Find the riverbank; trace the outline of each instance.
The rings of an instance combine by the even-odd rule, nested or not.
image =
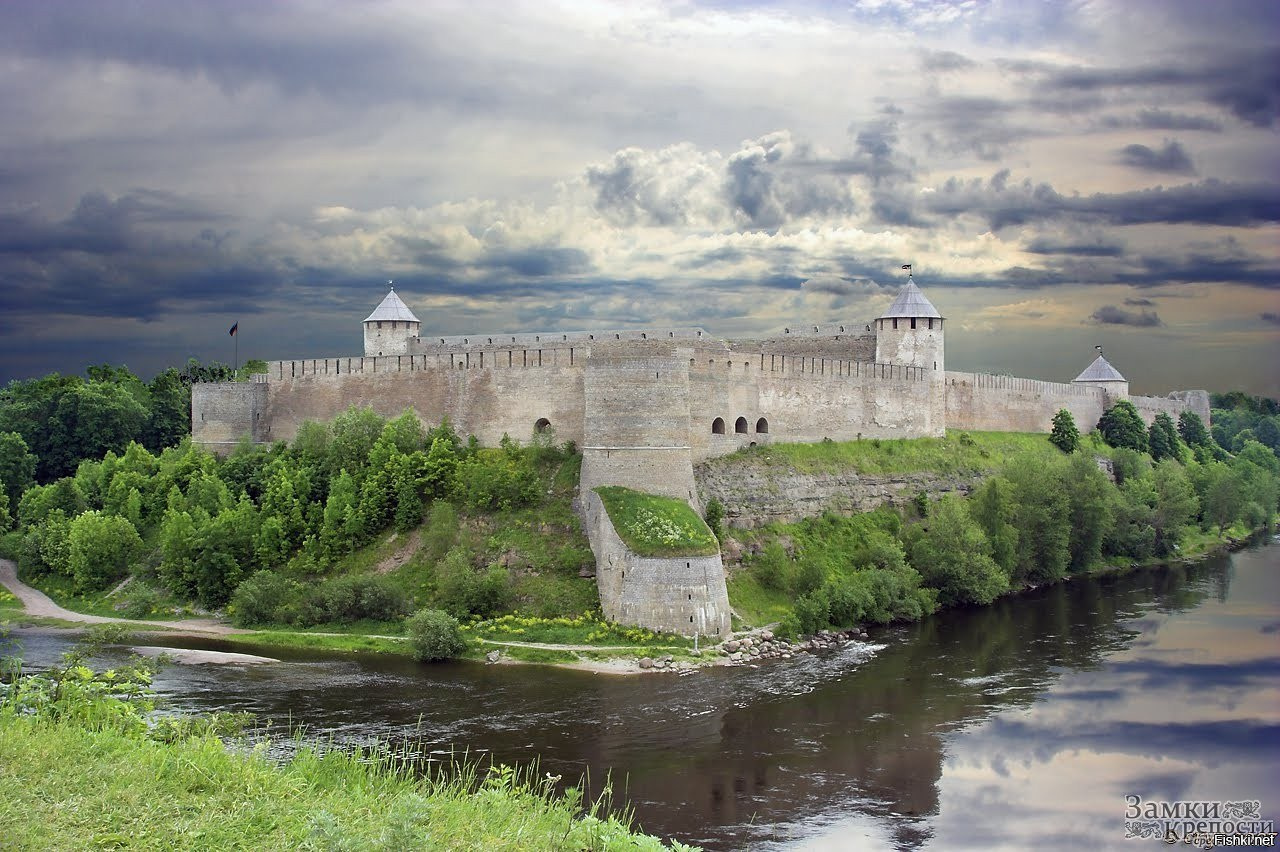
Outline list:
[[[198,735],[160,743],[138,733],[23,716],[0,707],[0,825],[6,850],[107,848],[276,849],[294,848],[393,849],[430,848],[539,850],[620,848],[650,850],[668,849],[658,838],[633,832],[628,819],[582,803],[575,789],[556,795],[553,780],[503,766],[482,773],[476,766],[451,774],[415,778],[410,767],[391,757],[305,749],[283,764],[266,759],[261,752],[229,749],[215,735]]]

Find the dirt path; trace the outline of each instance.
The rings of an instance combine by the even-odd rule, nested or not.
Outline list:
[[[55,618],[67,621],[89,624],[108,623],[119,623],[141,627],[149,627],[178,632],[200,633],[212,635],[227,635],[253,632],[235,628],[211,619],[189,619],[177,621],[145,621],[92,615],[70,611],[58,605],[42,592],[28,586],[17,579],[16,565],[10,560],[0,559],[0,583],[18,598],[28,615]]]

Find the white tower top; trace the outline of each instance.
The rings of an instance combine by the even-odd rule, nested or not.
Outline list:
[[[1100,353],[1097,358],[1078,376],[1072,381],[1077,382],[1123,382],[1127,381]]]
[[[392,288],[384,299],[363,322],[384,321],[403,321],[416,323],[420,322],[410,309],[400,298]]]
[[[886,311],[880,315],[880,319],[917,317],[918,318],[935,318],[942,319],[941,315],[910,277],[906,284]]]

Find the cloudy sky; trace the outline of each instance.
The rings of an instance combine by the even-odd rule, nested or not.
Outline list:
[[[359,354],[360,324],[393,279],[429,334],[697,324],[723,337],[748,336],[795,324],[870,319],[901,284],[903,263],[948,318],[948,367],[1071,380],[1100,344],[1140,393],[1196,386],[1280,394],[1280,5],[1271,1],[1117,0],[1110,2],[851,0],[844,2],[480,2],[49,2],[0,5],[0,381],[114,361],[145,375],[190,357],[231,360],[230,324],[240,322],[240,359]]]

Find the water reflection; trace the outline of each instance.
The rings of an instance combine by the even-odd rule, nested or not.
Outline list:
[[[984,609],[951,612],[923,623],[881,631],[871,644],[778,665],[710,671],[693,676],[612,677],[531,667],[421,666],[404,661],[289,653],[290,663],[253,667],[173,667],[156,681],[183,708],[249,710],[280,722],[304,723],[314,735],[357,744],[381,737],[421,739],[428,753],[469,752],[507,762],[541,759],[543,768],[572,781],[588,771],[597,787],[610,769],[645,830],[716,848],[799,846],[819,848],[1030,848],[1123,847],[1124,794],[1160,799],[1261,798],[1268,817],[1266,775],[1278,762],[1280,662],[1275,643],[1280,601],[1274,580],[1280,549],[1274,545],[1198,566],[1145,572],[1049,587]]]

